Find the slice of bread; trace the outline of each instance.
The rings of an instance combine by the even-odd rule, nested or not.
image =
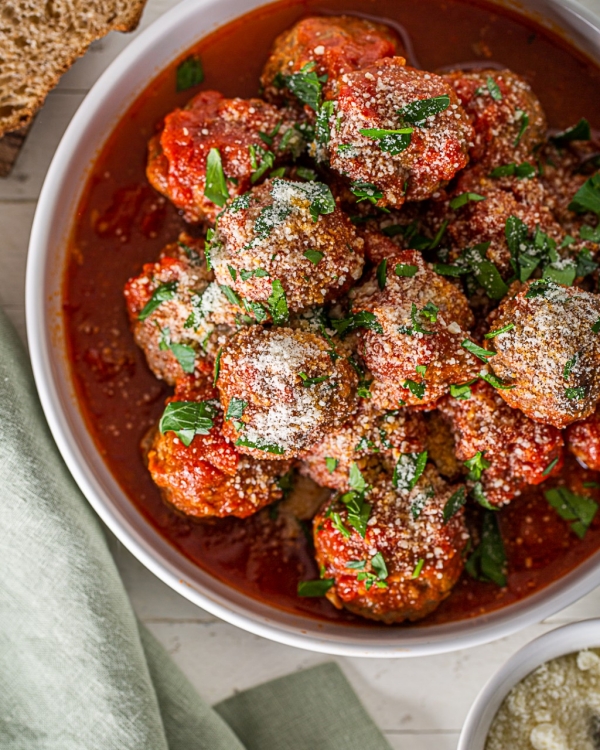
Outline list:
[[[131,31],[137,26],[146,0],[0,0],[0,134],[21,128],[28,123],[35,112],[43,103],[47,94],[56,84],[61,76],[79,56],[85,52],[90,43],[112,30]]]

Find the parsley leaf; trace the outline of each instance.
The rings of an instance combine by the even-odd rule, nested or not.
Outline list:
[[[529,125],[530,119],[528,113],[522,110],[517,110],[518,113],[520,113],[520,127],[519,132],[513,144],[515,148],[519,145],[525,132]]]
[[[262,440],[252,441],[244,437],[239,437],[235,444],[237,446],[248,447],[274,454],[281,455],[285,453],[285,449],[279,445],[266,443]]]
[[[570,525],[571,530],[580,538],[584,537],[596,514],[598,509],[598,503],[589,497],[575,494],[566,487],[556,487],[549,490],[545,491],[544,495],[548,502],[564,520],[572,522]]]
[[[574,400],[583,400],[586,396],[586,389],[583,385],[579,387],[570,387],[565,389],[565,395],[567,399]]]
[[[564,367],[563,374],[563,379],[568,380],[574,367],[579,359],[580,353],[576,352],[566,363]]]
[[[428,451],[420,453],[401,454],[395,466],[392,479],[393,486],[398,489],[408,491],[412,491],[425,469],[428,457]]]
[[[220,348],[217,353],[214,365],[213,378],[213,386],[216,386],[218,379],[220,371],[220,362],[222,355],[222,348]]]
[[[402,385],[402,387],[407,389],[418,399],[422,399],[425,393],[426,389],[426,382],[418,383],[410,379],[406,379]]]
[[[359,131],[362,135],[373,139],[377,141],[381,151],[390,153],[396,155],[407,149],[411,142],[413,128],[407,127],[395,130],[391,129],[364,128]]]
[[[327,80],[327,76],[317,76],[315,70],[316,66],[316,62],[309,62],[304,65],[301,70],[288,76],[282,76],[283,83],[301,102],[307,105],[316,112],[318,111],[322,100],[322,84]]]
[[[308,581],[303,581],[298,583],[297,592],[299,597],[319,597],[323,596],[331,589],[335,582],[333,578],[331,579],[320,579]]]
[[[461,344],[461,346],[475,356],[479,358],[482,362],[487,362],[489,358],[495,356],[496,352],[489,351],[479,346],[475,343],[469,340],[470,339],[465,339]]]
[[[289,321],[289,312],[286,295],[282,285],[279,279],[274,279],[271,284],[272,290],[267,302],[271,316],[275,325],[283,325]]]
[[[512,389],[516,387],[515,385],[506,385],[503,380],[502,380],[493,373],[480,373],[479,377],[490,385],[494,388],[500,390],[507,390]]]
[[[443,523],[446,524],[466,503],[466,490],[463,484],[461,485],[458,490],[454,492],[445,504],[443,511]]]
[[[449,95],[442,95],[430,98],[414,101],[398,110],[397,114],[401,117],[403,121],[420,126],[424,124],[428,118],[444,111],[449,108],[451,102]]]
[[[473,456],[464,462],[464,465],[469,471],[467,478],[472,481],[478,481],[481,477],[483,471],[490,467],[491,463],[484,458],[485,451],[479,451]]]
[[[303,371],[298,373],[304,387],[308,387],[325,382],[331,377],[326,375],[310,378]]]
[[[506,572],[507,559],[501,534],[499,528],[496,513],[488,511],[484,515],[483,519],[480,544],[470,556],[465,566],[466,571],[475,579],[494,583],[502,588],[507,584]]]
[[[465,192],[453,198],[450,202],[450,208],[455,210],[464,206],[470,202],[478,202],[482,201],[486,199],[486,197],[473,192]]]
[[[206,164],[206,170],[204,194],[206,198],[220,207],[224,206],[230,196],[227,186],[222,164],[221,155],[218,148],[211,148],[207,157]]]
[[[502,93],[496,81],[490,76],[488,76],[486,83],[489,92],[492,98],[496,101],[502,101],[503,97]]]
[[[455,398],[461,400],[466,400],[470,398],[472,394],[470,386],[477,381],[473,380],[467,383],[463,384],[450,384],[450,395]]]
[[[411,575],[411,579],[418,579],[421,573],[425,562],[424,558],[420,558],[417,563]]]
[[[200,57],[196,55],[190,55],[177,66],[176,73],[176,91],[179,92],[187,90],[203,82],[204,78],[203,65]]]
[[[591,177],[579,188],[568,207],[572,211],[579,214],[583,213],[590,212],[600,215],[600,172]]]
[[[339,460],[331,457],[325,457],[325,461],[326,467],[329,473],[332,474],[338,466]]]
[[[313,249],[309,249],[303,252],[303,256],[309,260],[309,261],[315,265],[318,265],[325,255],[321,252]]]
[[[375,314],[367,311],[360,311],[349,316],[349,317],[341,319],[333,319],[331,322],[332,327],[341,335],[350,332],[359,328],[366,328],[382,335],[384,331]]]
[[[359,202],[367,200],[373,204],[375,204],[383,198],[383,192],[378,189],[373,183],[354,181],[350,188],[351,192],[357,197]]]
[[[174,299],[178,284],[176,280],[159,285],[154,291],[150,299],[142,309],[138,316],[138,321],[144,321],[164,302]]]
[[[190,445],[195,435],[208,435],[214,424],[214,419],[218,411],[214,401],[191,402],[182,401],[168,403],[159,422],[159,429],[162,435],[169,431],[173,431],[186,447]]]
[[[366,482],[358,466],[355,462],[352,462],[349,472],[348,485],[353,491],[361,493],[365,492],[367,487]]]
[[[249,403],[241,399],[236,398],[232,398],[229,403],[225,419],[227,421],[234,419],[238,419],[239,420],[242,416],[245,409],[248,404]]]

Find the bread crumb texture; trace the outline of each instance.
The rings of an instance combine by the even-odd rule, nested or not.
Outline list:
[[[24,126],[43,103],[48,92],[57,84],[60,77],[87,48],[93,42],[113,30],[132,31],[138,23],[146,0],[93,0],[89,3],[78,0],[1,0],[0,5],[0,135]]]

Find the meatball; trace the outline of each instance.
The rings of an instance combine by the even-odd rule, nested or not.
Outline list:
[[[281,110],[258,99],[227,99],[217,92],[205,90],[192,99],[184,109],[177,109],[166,116],[160,133],[152,138],[149,144],[147,176],[153,187],[172,201],[177,208],[182,210],[187,222],[213,222],[228,198],[233,198],[246,192],[254,181],[267,172],[285,152],[296,156],[303,148],[302,136],[294,127],[294,120],[289,110]],[[207,168],[210,180],[207,185]]]
[[[333,584],[326,595],[335,606],[345,608],[364,617],[389,623],[421,619],[431,612],[449,595],[463,568],[462,553],[468,537],[464,522],[462,507],[452,515],[444,512],[449,500],[465,487],[449,485],[441,479],[433,467],[429,465],[411,490],[400,482],[397,488],[388,476],[382,473],[366,498],[368,521],[361,527],[352,505],[362,502],[357,493],[336,498],[332,503],[324,506],[314,520],[314,540],[317,561],[322,572],[322,578],[331,580]]]
[[[480,70],[476,71],[456,71],[443,75],[444,79],[452,86],[474,126],[474,135],[469,153],[473,161],[481,162],[490,168],[511,163],[521,163],[532,157],[535,148],[544,141],[547,125],[545,115],[539,101],[525,80],[509,70]]]
[[[382,207],[389,206],[399,207],[406,201],[422,200],[430,197],[465,167],[468,161],[468,145],[472,138],[472,128],[452,88],[439,76],[405,66],[404,58],[386,58],[365,70],[342,75],[336,83],[335,106],[329,119],[329,154],[331,167],[354,181],[352,188],[356,195]]]
[[[211,245],[211,262],[217,281],[232,288],[243,298],[271,309],[270,299],[279,283],[282,287],[288,310],[295,312],[336,299],[345,293],[360,277],[363,267],[363,240],[358,238],[352,224],[337,206],[328,187],[320,182],[294,182],[276,178],[267,181],[231,203],[220,216]]]
[[[147,458],[149,470],[154,481],[161,489],[165,499],[183,513],[192,517],[227,516],[247,517],[266,505],[282,498],[283,493],[277,481],[289,470],[289,463],[282,461],[259,460],[243,455],[221,434],[223,412],[218,401],[218,396],[204,364],[195,377],[187,376],[177,382],[174,397],[167,399],[167,408],[153,439]],[[190,422],[203,416],[207,425],[191,436],[174,430],[189,428]],[[183,415],[183,420],[179,425],[175,420]],[[169,410],[179,406],[171,417]]]
[[[591,415],[600,396],[600,296],[572,287],[566,287],[547,280],[538,280],[524,284],[515,296],[506,298],[492,317],[494,331],[507,330],[485,342],[492,355],[488,361],[495,375],[505,384],[499,394],[513,408],[520,409],[531,419],[560,428]]]
[[[509,407],[492,387],[480,381],[471,386],[471,397],[460,399],[447,396],[439,405],[440,411],[450,420],[454,434],[457,458],[465,463],[470,472],[467,481],[477,499],[493,506],[505,505],[522,491],[527,484],[540,484],[548,477],[558,473],[562,466],[562,453],[563,439],[560,431],[551,426],[539,424],[529,419],[520,411]]]
[[[141,273],[127,282],[124,293],[135,342],[144,351],[149,367],[156,376],[172,385],[186,373],[192,373],[198,360],[203,358],[214,359],[219,348],[238,328],[243,322],[240,318],[240,310],[227,299],[218,285],[211,281],[212,275],[206,268],[203,250],[204,242],[182,234],[178,242],[165,247],[157,262],[144,265]]]
[[[244,453],[258,457],[268,454],[284,459],[298,456],[347,420],[356,408],[357,375],[348,360],[339,356],[322,336],[302,330],[253,326],[240,332],[223,348],[219,363],[217,385],[226,414],[236,416],[225,423],[224,433]]]
[[[333,80],[342,74],[366,67],[385,57],[393,56],[398,50],[398,41],[393,32],[386,26],[363,19],[350,16],[311,17],[303,19],[277,37],[262,74],[261,81],[265,97],[270,101],[281,100],[282,87],[286,87],[286,77],[304,71],[324,80],[323,90],[326,95],[330,92]],[[295,93],[294,81],[289,88]]]
[[[478,375],[482,363],[462,345],[467,340],[467,333],[474,323],[473,316],[466,299],[460,290],[449,281],[435,273],[417,251],[401,251],[387,259],[387,274],[383,290],[375,272],[362,286],[353,290],[352,312],[354,316],[360,315],[368,327],[359,331],[359,352],[375,379],[372,389],[374,403],[381,408],[393,409],[405,404],[413,406],[432,405],[447,392],[450,385],[463,383]]]
[[[585,419],[570,425],[567,429],[565,434],[568,449],[582,462],[590,469],[594,471],[600,471],[600,413],[597,407],[594,412]]]
[[[378,467],[382,463],[393,468],[400,454],[419,453],[425,450],[425,431],[423,418],[418,412],[401,409],[386,412],[375,408],[370,397],[361,400],[357,411],[348,422],[336,430],[332,430],[320,443],[311,447],[303,459],[300,470],[322,486],[344,491],[349,490],[348,478],[351,464],[355,462],[363,472]]]

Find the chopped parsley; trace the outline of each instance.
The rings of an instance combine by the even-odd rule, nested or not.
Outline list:
[[[187,90],[202,83],[204,79],[203,65],[200,57],[196,55],[190,55],[177,66],[176,73],[176,91],[179,92]]]
[[[467,496],[465,487],[462,485],[456,490],[446,502],[443,511],[443,521],[445,525],[466,503]]]
[[[579,189],[576,193],[568,207],[572,211],[579,214],[590,212],[600,215],[600,171],[587,180]]]
[[[275,154],[271,151],[260,146],[251,144],[248,148],[250,156],[251,166],[253,170],[250,178],[253,185],[268,171],[273,168],[275,161]]]
[[[358,198],[357,202],[361,202],[367,200],[373,204],[375,204],[383,198],[383,192],[378,189],[374,184],[366,182],[354,181],[350,188],[351,192]]]
[[[449,95],[442,95],[430,98],[414,101],[398,110],[397,113],[401,118],[405,122],[420,126],[424,125],[427,119],[448,109],[451,102]]]
[[[541,475],[545,477],[547,476],[551,473],[558,463],[559,459],[558,457],[557,457],[552,460],[544,470]]]
[[[319,597],[323,596],[331,589],[335,582],[334,579],[316,579],[318,580],[303,581],[298,583],[297,592],[299,597]]]
[[[488,359],[494,356],[497,352],[489,351],[479,346],[475,343],[468,339],[462,340],[461,346],[482,361],[487,363]]]
[[[515,385],[508,385],[504,383],[504,381],[492,373],[482,373],[478,376],[485,381],[494,388],[498,390],[507,390],[512,389],[516,387]]]
[[[580,355],[580,352],[576,352],[566,363],[564,367],[563,374],[563,379],[568,380],[574,367],[576,365]]]
[[[327,75],[319,76],[315,73],[316,62],[308,62],[299,71],[290,75],[284,75],[280,76],[280,81],[303,103],[307,105],[316,112],[319,110],[322,99],[322,85],[327,79]]]
[[[502,101],[503,97],[502,93],[499,86],[495,80],[490,76],[488,76],[486,83],[487,88],[492,98],[496,101]]]
[[[232,420],[234,419],[239,420],[242,416],[245,409],[248,404],[249,403],[241,399],[236,398],[232,398],[229,403],[225,418],[226,421]]]
[[[208,435],[214,424],[214,419],[218,411],[218,407],[214,401],[205,401],[197,402],[181,401],[168,403],[159,422],[159,429],[162,435],[170,431],[175,433],[186,447],[190,445],[195,435]]]
[[[581,118],[577,124],[549,138],[556,146],[561,146],[574,141],[589,141],[591,138],[591,129],[590,124],[587,119]]]
[[[522,110],[517,110],[517,113],[519,113],[520,126],[518,134],[513,144],[515,148],[519,145],[527,128],[528,128],[530,120],[528,113]]]
[[[500,509],[492,505],[488,500],[483,490],[482,482],[476,481],[471,490],[471,495],[476,501],[480,505],[488,510],[496,512]]]
[[[556,487],[549,490],[545,491],[544,495],[549,504],[556,510],[560,517],[569,522],[571,530],[580,538],[584,537],[596,514],[598,509],[598,503],[589,497],[577,494],[565,487]]]
[[[586,396],[586,389],[583,385],[579,387],[570,387],[565,389],[565,395],[567,399],[572,400],[583,400]]]
[[[387,265],[388,261],[386,257],[378,264],[376,272],[376,276],[378,283],[379,289],[383,291],[386,285],[387,277]]]
[[[313,249],[309,249],[303,252],[303,256],[308,260],[315,265],[318,265],[323,258],[324,257],[324,253]]]
[[[334,112],[334,101],[327,101],[322,104],[318,110],[315,122],[315,138],[318,143],[323,146],[328,146],[330,139],[330,131],[329,122]]]
[[[396,155],[407,149],[411,142],[413,128],[409,127],[394,129],[363,128],[359,131],[363,136],[371,138],[377,141],[381,151],[390,153]]]
[[[505,587],[507,582],[506,573],[506,566],[507,560],[503,542],[498,523],[496,513],[488,511],[484,513],[481,532],[481,542],[466,562],[465,569],[470,576],[480,581],[492,582],[501,587]]]
[[[314,385],[322,383],[328,380],[330,377],[329,375],[325,375],[311,378],[307,376],[303,371],[298,373],[304,387],[310,387]]]
[[[425,562],[424,558],[420,558],[417,563],[415,567],[411,576],[411,579],[418,579],[421,573]]]
[[[144,321],[164,302],[174,299],[178,284],[176,280],[159,285],[154,291],[150,299],[146,304],[138,315],[138,321]]]
[[[591,327],[591,329],[593,333],[598,334],[600,331],[600,317]]]
[[[394,269],[394,273],[398,276],[401,277],[406,277],[411,278],[415,276],[418,271],[418,266],[413,265],[409,264],[403,264],[397,263]]]
[[[241,307],[242,303],[240,298],[236,292],[228,285],[220,285],[220,288],[227,300],[232,304]]]
[[[485,451],[479,451],[473,456],[464,462],[464,466],[469,470],[467,478],[472,481],[477,481],[481,478],[483,471],[490,467],[491,463],[484,458]]]
[[[302,166],[298,166],[296,169],[297,176],[306,181],[311,182],[317,180],[317,173],[312,169]]]
[[[367,487],[366,482],[357,464],[354,461],[350,466],[348,482],[350,488],[355,491],[360,493],[365,492]]]
[[[515,176],[520,179],[532,179],[537,173],[536,169],[530,162],[524,162],[520,164],[512,163],[499,166],[493,169],[490,173],[490,177],[495,178],[500,178],[504,177]]]
[[[339,460],[331,457],[325,457],[325,461],[326,467],[329,473],[332,474],[336,469],[339,463]]]
[[[274,279],[271,285],[272,291],[267,301],[268,308],[275,325],[283,325],[289,321],[289,312],[286,295],[282,285],[279,279]]]
[[[510,331],[515,328],[515,323],[510,323],[498,329],[494,330],[487,333],[484,337],[486,339],[491,339],[497,336]]]
[[[360,311],[356,313],[352,313],[349,317],[341,319],[333,319],[331,322],[332,327],[341,335],[355,330],[359,328],[365,328],[382,335],[384,331],[375,314],[367,311]]]
[[[269,273],[264,269],[259,268],[252,270],[240,269],[240,276],[243,281],[247,281],[253,277],[257,278],[261,278],[268,277]]]
[[[219,207],[223,207],[230,197],[222,164],[221,154],[218,148],[211,148],[207,157],[206,164],[206,170],[204,196]]]
[[[267,452],[272,454],[281,455],[285,453],[285,449],[277,444],[268,444],[261,440],[252,441],[244,437],[239,437],[235,444],[236,446],[240,446],[254,448],[261,451]]]
[[[455,210],[464,206],[470,202],[478,202],[482,201],[486,199],[486,197],[473,192],[465,192],[453,198],[450,202],[450,208]]]
[[[222,348],[220,348],[217,353],[214,365],[213,378],[213,386],[216,386],[218,379],[220,371],[220,363],[222,355]]]
[[[424,382],[418,383],[411,379],[407,379],[403,382],[402,387],[409,390],[414,397],[421,400],[425,394],[426,388],[426,383]]]
[[[428,455],[427,450],[420,453],[401,454],[395,466],[392,479],[393,486],[398,489],[410,492],[414,488],[425,469],[427,463]]]
[[[474,384],[477,380],[472,380],[467,383],[461,384],[450,384],[450,395],[455,398],[461,400],[466,400],[471,397],[472,393],[470,386]]]

